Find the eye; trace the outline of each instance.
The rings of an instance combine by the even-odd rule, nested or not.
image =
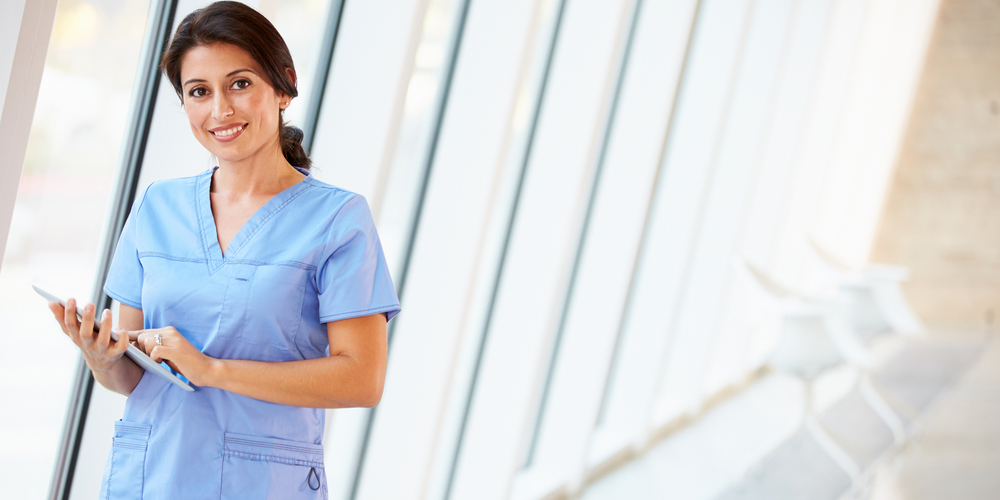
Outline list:
[[[235,90],[242,90],[248,88],[251,84],[250,80],[243,78],[235,80],[232,84],[232,88]]]
[[[199,86],[193,88],[189,90],[188,95],[195,98],[202,97],[207,94],[207,88]]]

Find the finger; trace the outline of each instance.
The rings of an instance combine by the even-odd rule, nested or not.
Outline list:
[[[127,335],[125,331],[117,327],[116,334],[118,338],[117,341],[113,341],[111,346],[111,350],[114,355],[119,355],[125,352],[130,344],[129,336]]]
[[[64,334],[68,335],[68,331],[64,322],[64,316],[65,312],[63,306],[57,302],[49,302],[48,306],[50,310],[53,314],[55,319],[59,325]]]
[[[63,322],[67,329],[70,337],[75,343],[79,343],[81,341],[79,331],[80,326],[76,316],[76,303],[75,299],[71,298],[66,301],[66,306],[64,310]]]
[[[149,356],[154,362],[159,363],[163,361],[162,355],[165,354],[165,350],[164,346],[160,346],[154,345],[149,352]]]
[[[79,334],[82,341],[87,344],[91,344],[95,342],[97,337],[94,331],[94,315],[96,307],[92,304],[88,303],[84,307],[81,313],[82,315],[82,322],[79,328]]]
[[[104,309],[101,315],[99,330],[100,329],[97,339],[98,345],[103,348],[107,348],[111,347],[111,325],[112,319],[110,309]]]
[[[129,332],[131,338],[133,338],[132,334],[134,333],[136,334],[134,338],[137,346],[141,351],[148,355],[150,353],[146,348],[146,343],[145,341],[147,336],[145,331],[139,331],[137,332]]]
[[[145,330],[141,330],[137,331],[128,331],[126,332],[128,337],[130,341],[137,341],[139,336]]]
[[[145,332],[141,337],[141,343],[143,346],[143,351],[150,355],[152,351],[157,345],[155,341],[155,335],[149,332]]]

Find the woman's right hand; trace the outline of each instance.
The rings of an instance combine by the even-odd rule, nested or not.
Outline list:
[[[111,340],[112,319],[110,310],[105,309],[101,315],[99,333],[94,333],[95,315],[96,307],[92,304],[86,304],[81,312],[82,322],[77,320],[75,299],[71,298],[66,301],[66,308],[56,302],[50,302],[49,307],[64,333],[79,347],[86,362],[91,369],[97,371],[106,371],[111,369],[120,359],[129,345],[128,335],[119,334],[117,342]]]

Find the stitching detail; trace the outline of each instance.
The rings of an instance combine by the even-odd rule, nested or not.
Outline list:
[[[199,263],[203,263],[208,261],[208,259],[202,258],[192,258],[173,256],[168,254],[157,252],[153,252],[148,251],[144,252],[140,252],[138,257],[158,257],[170,260],[186,262]]]
[[[290,260],[274,262],[270,262],[250,259],[232,259],[225,262],[227,264],[244,264],[258,266],[270,266],[293,267],[309,271],[315,270],[316,266],[301,262]],[[150,257],[161,258],[175,261],[197,263],[204,263],[210,260],[201,258],[192,258],[175,256],[163,253],[155,252],[140,252],[139,257]]]
[[[104,288],[105,292],[114,299],[120,302],[136,309],[141,309],[141,302],[134,302],[130,299],[126,299],[123,295],[112,289],[106,285]]]
[[[314,448],[298,446],[290,444],[276,443],[266,442],[234,437],[225,437],[225,443],[240,444],[250,446],[265,448],[271,448],[317,455],[323,455],[323,451]]]
[[[257,454],[231,450],[225,450],[223,455],[237,457],[251,460],[281,463],[288,465],[299,466],[308,466],[320,469],[324,467],[322,461],[313,461],[297,459],[293,459],[271,455]]]
[[[345,319],[368,314],[372,314],[380,312],[386,312],[399,309],[398,305],[393,304],[393,305],[384,306],[362,310],[358,310],[354,311],[328,315],[320,317],[320,322],[323,323],[336,320],[337,319]]]
[[[253,238],[265,224],[286,206],[313,186],[310,184],[293,194],[287,199],[268,213],[247,235],[242,241],[238,242],[236,250],[227,247],[227,251],[231,250],[231,254],[239,254],[242,250]]]
[[[206,174],[202,173],[197,176],[198,178],[194,184],[195,205],[197,213],[199,230],[200,230],[203,249],[203,253],[206,257],[205,261],[208,266],[210,274],[214,274],[219,268],[213,269],[212,263],[208,260],[211,256],[209,253],[209,243],[207,237],[207,229],[203,212],[201,193],[202,183],[205,182],[201,177]],[[208,182],[211,183],[211,173],[214,173],[214,169],[210,169],[209,172]]]

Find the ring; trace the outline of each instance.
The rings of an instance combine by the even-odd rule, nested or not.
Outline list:
[[[154,335],[154,340],[157,346],[162,346],[162,338],[161,336],[157,334],[158,335]]]

